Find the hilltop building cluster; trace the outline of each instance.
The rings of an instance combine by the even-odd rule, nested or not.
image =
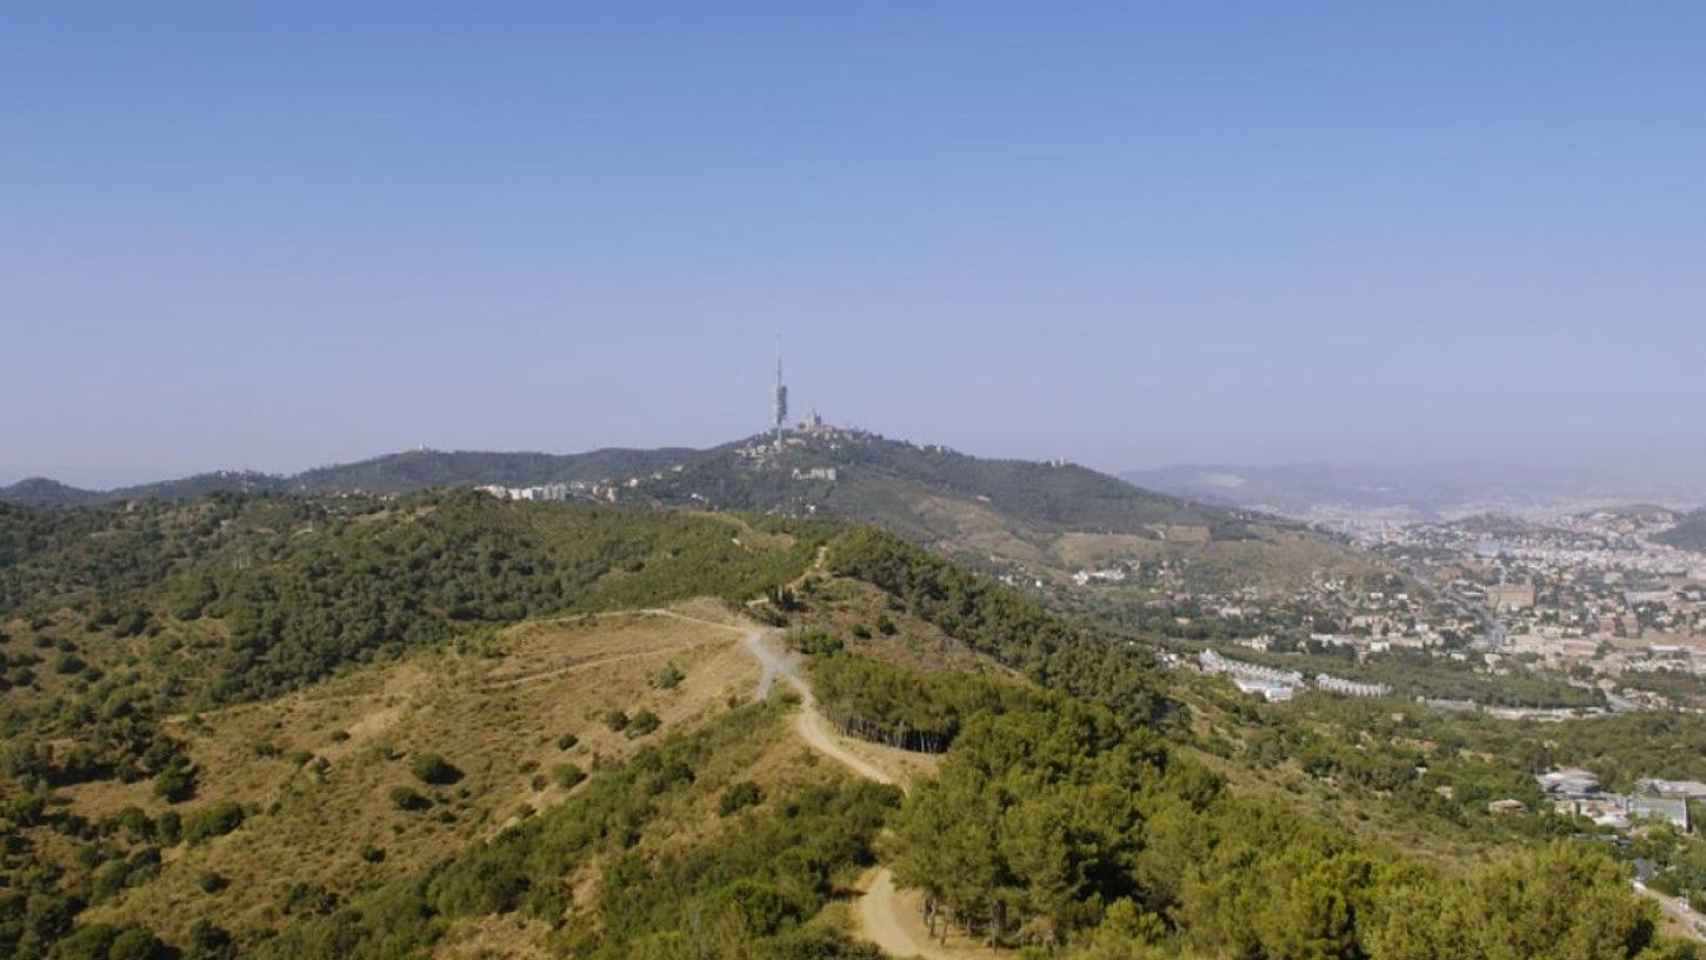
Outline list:
[[[567,501],[570,497],[570,486],[564,482],[550,484],[522,487],[507,487],[500,485],[486,485],[475,488],[500,500],[555,502]]]
[[[501,485],[484,485],[474,488],[502,501],[559,502],[574,501],[617,503],[623,491],[637,491],[645,482],[661,480],[668,474],[662,470],[644,476],[636,476],[620,479],[606,478],[595,481],[579,480],[528,486],[512,487]],[[676,465],[669,472],[680,473],[684,468]]]

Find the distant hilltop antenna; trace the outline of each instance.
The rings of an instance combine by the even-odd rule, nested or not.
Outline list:
[[[778,336],[776,359],[776,379],[774,389],[772,412],[772,425],[776,440],[780,442],[782,432],[784,428],[788,412],[787,389],[783,381],[783,368],[780,338]]]

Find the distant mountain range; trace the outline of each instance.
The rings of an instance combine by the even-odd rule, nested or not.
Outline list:
[[[277,494],[400,493],[433,487],[487,485],[522,487],[562,483],[613,490],[609,499],[756,510],[813,508],[905,528],[909,518],[897,516],[898,502],[934,497],[965,501],[1045,529],[1137,534],[1160,524],[1203,525],[1235,536],[1249,519],[1238,512],[1141,489],[1119,479],[1073,464],[983,459],[936,446],[923,446],[864,433],[826,430],[816,434],[793,434],[778,448],[764,435],[712,448],[606,449],[577,454],[417,450],[318,468],[287,476],[245,471],[215,471],[179,479],[105,490],[82,489],[44,478],[27,479],[0,489],[0,501],[31,507],[77,507],[141,499],[186,499],[221,491]]]
[[[1504,508],[1518,510],[1574,501],[1647,499],[1698,502],[1706,499],[1706,481],[1697,485],[1633,477],[1617,471],[1534,465],[1499,465],[1461,463],[1414,466],[1307,464],[1280,466],[1184,466],[1124,472],[1121,477],[1132,483],[1190,499],[1305,518],[1329,508],[1409,512],[1426,519],[1450,512]]]
[[[583,480],[650,472],[656,465],[692,456],[696,451],[669,448],[654,450],[607,449],[578,454],[513,453],[421,450],[385,455],[353,463],[321,467],[288,476],[246,471],[215,471],[172,480],[104,490],[79,489],[47,478],[30,478],[0,489],[0,502],[51,508],[89,506],[140,499],[188,499],[216,492],[323,494],[362,492],[380,494],[408,492],[432,487],[483,484],[514,486]]]
[[[828,427],[786,434],[782,445],[763,435],[708,449],[607,449],[578,454],[412,451],[285,476],[225,471],[105,491],[79,489],[38,477],[0,489],[0,501],[35,507],[78,507],[140,499],[184,499],[221,491],[286,494],[401,493],[430,487],[492,485],[511,487],[570,484],[573,498],[642,504],[832,515],[872,522],[947,552],[980,559],[1066,570],[1132,549],[1137,541],[1163,544],[1261,541],[1285,524],[1240,508],[1155,492],[1075,464],[977,458],[945,448]]]

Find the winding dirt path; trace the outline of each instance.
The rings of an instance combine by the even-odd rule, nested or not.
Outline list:
[[[911,906],[895,888],[892,873],[886,868],[878,868],[866,877],[866,890],[858,900],[856,915],[860,934],[889,955],[897,958],[920,957],[926,960],[965,960],[967,955],[942,948],[929,935],[922,920]]]
[[[774,679],[781,678],[799,694],[802,702],[794,724],[797,735],[813,750],[844,765],[858,775],[878,783],[907,788],[905,777],[886,770],[849,749],[816,707],[815,698],[799,670],[797,657],[772,645],[776,631],[759,628],[745,630],[742,642],[763,667],[758,696],[766,696]],[[860,934],[893,958],[920,957],[930,960],[963,960],[963,955],[944,950],[931,939],[920,917],[896,889],[890,869],[878,866],[860,879],[863,890],[857,902],[855,912]]]
[[[800,670],[799,658],[777,645],[778,631],[770,628],[723,623],[657,607],[627,613],[667,617],[741,633],[742,646],[759,662],[762,671],[754,694],[760,699],[767,697],[776,681],[782,680],[800,696],[801,707],[794,722],[795,732],[811,749],[832,759],[866,779],[907,789],[906,776],[886,770],[850,749],[816,707],[815,697]],[[919,957],[929,960],[966,960],[968,952],[946,950],[932,940],[916,910],[896,888],[890,869],[878,866],[861,878],[862,891],[854,913],[862,936],[896,958]]]
[[[774,631],[760,628],[746,630],[743,639],[745,646],[761,663],[763,671],[758,691],[758,697],[766,696],[774,679],[781,678],[801,697],[801,706],[794,723],[795,731],[812,749],[846,766],[862,777],[878,783],[892,785],[899,783],[905,788],[900,778],[856,754],[840,742],[840,737],[817,709],[815,699],[809,686],[799,671],[799,663],[796,655],[778,649],[773,645]]]

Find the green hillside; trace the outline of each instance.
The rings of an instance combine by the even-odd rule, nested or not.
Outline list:
[[[103,493],[73,487],[48,478],[32,477],[4,487],[0,487],[0,503],[35,508],[59,508],[90,505],[101,501],[105,497]]]
[[[842,433],[825,439],[797,434],[778,456],[759,458],[740,454],[764,437],[710,449],[605,450],[563,455],[525,452],[411,451],[284,476],[225,471],[105,491],[83,490],[36,478],[0,489],[0,502],[42,507],[75,506],[143,499],[188,499],[216,492],[325,494],[336,493],[396,494],[441,487],[613,481],[638,497],[680,505],[705,504],[732,510],[785,510],[816,503],[840,515],[879,522],[901,530],[918,527],[903,503],[923,495],[975,501],[1002,515],[1040,529],[1140,534],[1157,524],[1199,524],[1216,528],[1223,537],[1241,535],[1246,520],[1234,511],[1202,506],[1148,491],[1076,465],[978,458],[936,446],[921,446],[864,434]],[[793,469],[836,468],[843,478],[823,487],[793,478]]]
[[[79,489],[45,478],[30,478],[0,489],[0,502],[33,507],[72,507],[148,499],[185,500],[216,493],[290,493],[307,495],[340,493],[399,494],[432,488],[486,485],[524,486],[580,480],[600,480],[649,473],[697,456],[697,451],[669,448],[656,450],[605,449],[581,454],[419,450],[386,455],[352,463],[320,467],[289,476],[243,471],[216,471],[183,478],[104,490]]]
[[[186,500],[214,493],[257,493],[284,492],[287,488],[286,478],[250,471],[215,471],[172,480],[104,490],[81,489],[45,478],[30,478],[0,489],[0,502],[19,506],[57,508],[99,505],[132,500]]]
[[[26,958],[498,956],[876,958],[853,904],[877,868],[941,908],[926,921],[944,938],[1087,957],[1483,957],[1503,944],[1573,945],[1565,956],[1658,960],[1692,955],[1658,937],[1658,908],[1631,895],[1623,868],[1594,844],[1541,842],[1579,828],[1551,815],[1454,825],[1428,805],[1415,758],[1318,732],[1336,719],[1241,707],[1187,678],[1175,689],[1141,641],[1069,618],[889,532],[833,520],[501,501],[467,490],[389,498],[217,495],[193,501],[60,510],[0,509],[0,850],[0,953]],[[761,670],[745,648],[749,612],[786,625],[809,655],[825,713],[850,732],[931,752],[867,754],[868,764],[906,761],[907,794],[823,758],[799,739],[812,706],[788,695],[750,702]],[[1449,830],[1464,859],[1439,865],[1364,833],[1394,820]],[[1392,705],[1374,705],[1370,730],[1401,729]],[[1515,789],[1522,773],[1501,768],[1494,789]],[[1682,863],[1672,839],[1643,847]],[[696,597],[690,612],[645,612]],[[1485,802],[1460,779],[1467,811]]]
[[[420,450],[387,455],[353,463],[312,469],[288,478],[285,488],[300,493],[324,493],[357,490],[373,493],[403,493],[434,487],[485,485],[524,486],[584,480],[595,481],[650,473],[696,457],[696,450],[665,448],[656,450],[606,449],[576,454]]]
[[[602,450],[579,454],[413,451],[286,476],[225,472],[103,492],[77,490],[45,481],[29,481],[0,491],[0,502],[59,507],[153,500],[185,500],[215,492],[392,495],[442,488],[566,484],[569,500],[850,519],[879,525],[910,540],[986,568],[1019,565],[1024,572],[1052,580],[1106,559],[1190,555],[1197,571],[1217,571],[1220,579],[1283,587],[1274,559],[1314,563],[1320,556],[1295,557],[1290,545],[1306,542],[1338,555],[1344,548],[1294,524],[1235,509],[1205,505],[1146,490],[1078,465],[976,457],[938,446],[922,446],[853,430],[821,427],[788,432],[779,445],[769,434],[706,450]]]
[[[1131,486],[1123,481],[1076,465],[979,458],[938,446],[923,446],[869,435],[844,432],[823,437],[793,435],[779,451],[752,452],[766,437],[714,450],[688,464],[686,469],[641,486],[647,494],[675,502],[697,494],[715,503],[742,509],[799,509],[811,504],[834,513],[877,523],[904,533],[922,532],[915,500],[930,496],[962,501],[1039,531],[1057,532],[1073,530],[1113,533],[1148,533],[1157,524],[1203,525],[1215,528],[1222,536],[1242,536],[1247,530],[1246,518],[1232,511],[1198,505]],[[810,479],[811,470],[835,470],[836,480]]]

